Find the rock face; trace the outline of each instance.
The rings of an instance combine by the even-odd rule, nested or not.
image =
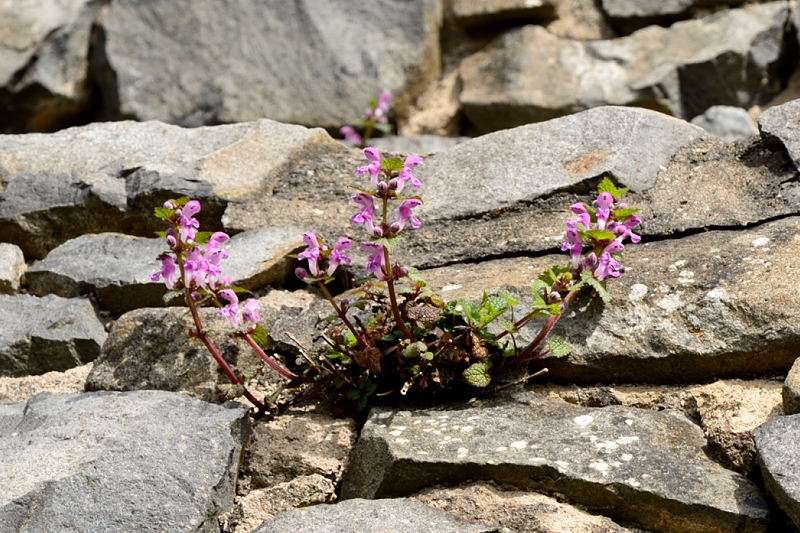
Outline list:
[[[254,120],[264,117],[285,122],[337,128],[358,118],[359,110],[383,90],[390,90],[401,103],[411,101],[439,72],[438,32],[442,11],[438,0],[387,1],[383,2],[340,0],[333,2],[299,2],[267,4],[250,0],[231,4],[217,0],[184,0],[174,3],[124,1],[111,3],[101,22],[103,41],[94,58],[102,83],[103,99],[119,105],[107,110],[111,119],[157,120],[188,126]],[[226,21],[216,22],[221,10],[226,13]],[[220,58],[225,58],[225,72],[219,70]]]
[[[19,247],[9,243],[0,243],[0,294],[12,294],[18,292],[20,285],[20,280],[26,268],[23,254]]]
[[[767,491],[775,500],[789,517],[796,528],[800,526],[800,476],[798,476],[798,467],[800,463],[800,453],[797,446],[797,440],[800,435],[800,416],[795,415],[771,419],[753,432],[759,455],[759,462]]]
[[[613,406],[600,409],[582,408],[546,399],[532,393],[517,393],[513,397],[426,409],[374,408],[361,434],[342,486],[342,498],[374,498],[402,496],[437,483],[487,479],[519,488],[559,493],[579,504],[654,532],[699,531],[766,531],[767,508],[754,483],[721,467],[703,454],[705,440],[699,428],[681,416]]]
[[[44,393],[0,414],[0,469],[5,487],[0,498],[0,521],[5,531],[65,531],[152,532],[177,531],[210,533],[218,531],[217,515],[232,503],[240,453],[247,439],[249,427],[247,408],[237,403],[216,407],[182,395],[163,392],[147,392],[52,395]]]
[[[729,106],[712,106],[706,110],[703,114],[698,116],[691,120],[691,123],[699,126],[718,137],[726,141],[731,142],[739,139],[743,139],[759,133],[753,120],[745,109]]]
[[[652,26],[620,39],[583,43],[559,38],[539,26],[528,26],[510,31],[499,38],[495,44],[467,59],[459,66],[464,85],[460,98],[466,116],[479,131],[486,132],[549,119],[604,104],[631,105],[656,109],[687,119],[697,116],[713,105],[728,105],[747,108],[755,104],[764,103],[778,92],[781,84],[763,85],[763,78],[776,79],[785,59],[782,54],[784,27],[789,15],[788,2],[774,2],[749,8],[724,11],[703,19],[676,23],[668,29]]]
[[[55,296],[39,298],[28,295],[0,295],[0,307],[4,315],[0,337],[0,376],[21,376],[42,374],[51,371],[63,371],[76,366],[80,366],[96,359],[106,338],[106,333],[90,302],[85,299],[66,299]]]

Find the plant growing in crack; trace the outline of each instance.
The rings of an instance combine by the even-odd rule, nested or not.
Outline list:
[[[370,101],[369,105],[364,111],[363,116],[361,121],[355,125],[346,125],[341,127],[339,131],[344,137],[342,141],[346,145],[358,147],[366,147],[369,141],[373,136],[376,130],[385,134],[391,133],[391,126],[388,122],[388,117],[392,95],[389,91],[385,91],[380,94],[378,98]]]
[[[428,288],[415,268],[392,262],[393,253],[402,242],[404,232],[419,228],[422,223],[413,213],[422,203],[421,196],[406,194],[423,186],[413,171],[424,162],[419,156],[385,158],[377,149],[369,147],[363,150],[368,162],[356,169],[357,176],[369,178],[370,188],[356,187],[352,199],[358,207],[350,222],[365,229],[368,238],[358,246],[368,254],[366,264],[367,278],[343,298],[336,298],[327,288],[338,268],[351,263],[352,240],[343,236],[331,245],[313,233],[304,233],[305,248],[297,257],[308,265],[296,269],[297,277],[320,290],[334,310],[327,333],[323,335],[324,349],[311,355],[300,346],[303,362],[294,373],[265,354],[266,334],[258,324],[258,302],[251,298],[239,313],[239,294],[248,292],[232,286],[230,279],[221,275],[220,263],[228,254],[221,246],[229,238],[225,233],[198,233],[200,203],[185,198],[168,202],[155,213],[170,226],[162,234],[170,249],[158,257],[163,268],[152,276],[155,282],[163,278],[168,289],[165,300],[183,296],[196,326],[187,335],[203,342],[231,381],[230,396],[244,395],[261,413],[278,411],[310,391],[321,390],[333,398],[337,412],[362,411],[375,396],[435,394],[499,390],[534,377],[488,389],[497,376],[546,356],[565,357],[571,350],[565,343],[548,335],[580,290],[588,286],[608,302],[607,280],[621,276],[623,241],[640,242],[633,230],[641,222],[636,212],[620,200],[628,189],[618,189],[607,177],[599,184],[597,198],[592,204],[576,203],[570,207],[576,218],[566,222],[566,239],[560,248],[570,253],[570,265],[549,267],[534,281],[530,310],[517,320],[513,309],[520,304],[509,294],[485,295],[477,302],[463,299],[446,302]],[[297,390],[285,403],[275,404],[281,389],[262,402],[253,396],[211,342],[197,312],[199,305],[217,305],[218,315],[231,320],[229,335],[243,339],[272,368],[287,380],[286,388]],[[545,320],[534,340],[522,346],[517,341],[517,332],[538,316]]]

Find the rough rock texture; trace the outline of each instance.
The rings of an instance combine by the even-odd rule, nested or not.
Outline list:
[[[703,0],[601,0],[600,4],[610,23],[624,33],[631,33],[648,25],[655,24],[667,26],[676,21],[685,19],[690,17],[693,11],[700,7],[709,7],[715,4],[736,5],[742,4],[744,0],[723,0],[719,2],[711,2]]]
[[[557,400],[546,400],[537,394],[520,392],[508,397],[417,410],[374,408],[364,426],[343,483],[341,498],[402,496],[437,483],[487,479],[515,487],[563,494],[571,501],[654,532],[679,532],[766,531],[767,506],[753,483],[710,460],[703,451],[706,442],[700,429],[682,416],[668,413],[656,413],[618,406],[597,409],[577,407]]]
[[[755,430],[754,435],[758,453],[761,471],[767,491],[789,517],[796,528],[800,528],[800,452],[797,445],[800,434],[800,415],[773,418]]]
[[[0,377],[0,402],[18,403],[27,401],[31,397],[43,392],[64,393],[76,393],[83,392],[86,380],[93,364],[88,363],[82,366],[72,368],[62,372],[49,372],[36,376],[27,376],[15,378],[5,377]]]
[[[586,384],[639,382],[663,383],[751,377],[763,374],[787,372],[796,358],[800,337],[800,289],[792,280],[799,275],[796,258],[800,250],[800,217],[789,217],[741,231],[712,231],[680,238],[625,246],[625,275],[607,285],[612,299],[608,307],[587,292],[578,297],[553,329],[552,336],[565,340],[572,348],[572,354],[562,359],[545,358],[540,365],[549,368],[548,380]],[[567,257],[553,256],[486,261],[469,268],[444,268],[425,271],[426,282],[435,290],[449,289],[442,294],[446,299],[464,298],[479,299],[485,290],[490,293],[506,288],[522,303],[516,314],[522,316],[530,299],[531,281],[550,265],[565,265]],[[538,331],[536,321],[522,330],[519,338],[531,340]],[[766,299],[761,288],[771,286],[772,296]]]
[[[7,243],[0,243],[0,294],[13,294],[18,292],[20,288],[20,281],[27,266],[25,262],[23,253],[17,246]]]
[[[797,168],[800,169],[800,127],[797,122],[800,117],[800,98],[781,105],[772,107],[759,115],[757,120],[760,131],[767,141],[771,141],[778,144],[784,148]]]
[[[285,512],[266,522],[251,533],[284,533],[288,531],[299,533],[350,533],[354,531],[361,533],[502,533],[495,528],[462,521],[445,512],[430,507],[421,503],[403,499],[363,500],[358,499],[331,505],[319,505]]]
[[[712,106],[706,110],[703,114],[692,119],[691,123],[698,126],[728,142],[732,142],[739,139],[743,139],[759,133],[755,123],[746,110],[740,108],[729,106]]]
[[[147,389],[185,392],[206,401],[216,401],[230,381],[199,339],[185,339],[189,327],[194,327],[191,316],[187,308],[172,308],[162,309],[144,308],[127,313],[116,321],[86,382],[86,391],[108,390],[125,391]],[[226,318],[216,318],[214,309],[200,309],[204,327],[210,328],[212,340],[224,358],[240,377],[243,371],[257,371],[265,364],[242,339],[230,339],[224,333],[231,326]],[[275,388],[282,378],[270,368],[264,368],[264,375],[256,378],[269,388]]]
[[[425,489],[410,498],[445,511],[465,520],[499,525],[517,532],[558,533],[633,533],[633,530],[621,526],[606,517],[593,515],[550,497],[533,492],[513,491],[502,491],[490,483],[481,482],[456,488],[437,488]]]
[[[94,59],[102,81],[103,100],[116,104],[106,112],[113,119],[158,120],[188,126],[255,120],[264,117],[285,122],[336,128],[355,119],[363,106],[383,90],[393,91],[396,106],[415,98],[438,73],[440,64],[438,38],[441,10],[440,0],[419,0],[405,1],[339,0],[332,2],[227,2],[220,0],[182,0],[168,3],[126,1],[112,2],[101,23],[104,40]],[[218,22],[219,12],[225,12],[225,22]],[[225,69],[218,68],[224,57]]]
[[[464,86],[460,99],[466,116],[479,131],[486,132],[549,119],[600,105],[632,105],[657,109],[687,119],[697,116],[713,105],[729,105],[746,108],[766,102],[780,90],[780,82],[763,83],[764,78],[776,81],[786,59],[783,54],[784,29],[789,13],[789,2],[775,2],[742,9],[730,9],[703,19],[676,23],[668,29],[652,26],[620,39],[585,43],[558,38],[543,28],[531,25],[504,33],[493,45],[463,61],[460,70]]]
[[[540,22],[555,18],[556,14],[556,0],[452,0],[452,10],[456,22],[462,26],[467,27],[489,26],[503,22],[508,23],[512,22],[517,25],[536,22]]]
[[[53,131],[67,126],[91,105],[92,95],[88,86],[88,56],[91,28],[103,3],[91,0],[24,0],[0,4],[0,133],[16,133],[34,131]]]
[[[66,299],[55,296],[40,298],[28,295],[0,295],[0,308],[3,312],[3,319],[0,325],[0,376],[13,377],[40,374],[52,371],[62,371],[91,362],[97,358],[107,335],[90,302],[84,298]]]
[[[162,306],[166,289],[163,281],[153,282],[149,276],[161,268],[155,257],[168,249],[163,239],[149,239],[112,233],[95,235],[85,235],[69,241],[51,251],[46,258],[26,271],[30,290],[37,295],[55,294],[64,297],[72,297],[89,293],[95,294],[100,307],[117,316],[137,308]],[[302,245],[302,232],[297,228],[273,227],[245,232],[235,236],[222,247],[230,253],[230,258],[222,262],[223,274],[230,277],[234,284],[252,291],[271,284],[276,285],[284,284],[293,271],[293,261],[286,256]]]
[[[800,413],[800,363],[796,360],[792,366],[786,378],[782,388],[783,409],[786,415],[792,415]]]
[[[218,531],[216,516],[232,504],[239,457],[249,430],[247,410],[242,404],[211,405],[183,395],[161,392],[143,391],[132,393],[106,393],[58,395],[42,394],[17,407],[17,413],[4,410],[0,416],[0,475],[4,481],[0,502],[0,518],[4,531],[61,531],[65,532],[98,531],[126,533],[131,531],[156,532],[172,531],[209,533]]]
[[[124,122],[95,124],[50,135],[12,135],[0,138],[0,241],[17,244],[29,258],[43,258],[48,251],[68,240],[89,233],[116,232],[152,238],[155,231],[163,230],[162,223],[153,216],[153,209],[168,199],[187,195],[202,201],[203,210],[197,217],[205,231],[221,230],[220,218],[226,203],[268,193],[274,185],[274,173],[323,145],[335,150],[347,151],[322,131],[262,120],[251,123],[207,128],[186,129],[155,122],[140,123]]]

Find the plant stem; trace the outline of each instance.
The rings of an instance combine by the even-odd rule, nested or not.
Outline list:
[[[310,379],[296,375],[285,368],[269,357],[254,340],[249,333],[243,333],[242,336],[255,352],[272,368],[282,376],[295,383],[313,381]]]
[[[416,340],[411,332],[407,328],[400,314],[393,283],[392,269],[390,265],[390,258],[388,249],[384,245],[384,256],[386,267],[386,278],[388,290],[390,298],[392,312],[395,320],[399,328],[405,337],[411,341],[416,343]]]
[[[324,295],[334,308],[338,316],[355,337],[361,347],[365,350],[369,349],[369,346],[365,339],[358,332],[346,316],[346,314],[336,302],[322,281],[317,281],[318,286],[320,287]]]
[[[578,290],[568,292],[561,304],[561,312],[557,315],[551,315],[546,322],[537,336],[520,354],[515,357],[516,362],[520,362],[526,359],[526,357],[539,347],[539,345],[543,342],[571,302],[577,295]]]

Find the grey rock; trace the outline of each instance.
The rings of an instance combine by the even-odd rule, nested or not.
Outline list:
[[[758,453],[759,463],[767,492],[772,497],[791,520],[796,529],[800,526],[800,470],[800,453],[798,453],[797,440],[800,436],[800,415],[778,417],[771,419],[759,427],[753,432]]]
[[[43,374],[50,371],[63,371],[73,367],[80,366],[97,358],[107,335],[90,302],[85,299],[66,299],[55,296],[40,298],[28,295],[0,295],[0,308],[5,316],[0,326],[0,376],[14,377]]]
[[[218,531],[217,516],[231,507],[239,458],[248,434],[248,410],[240,404],[210,405],[184,395],[152,391],[132,393],[42,394],[29,400],[22,415],[11,414],[12,424],[0,423],[0,470],[5,487],[0,497],[0,520],[4,531],[56,531],[155,532],[172,531],[209,533]]]
[[[800,363],[796,360],[785,379],[782,390],[783,409],[786,415],[792,415],[800,413]]]
[[[336,128],[355,119],[367,103],[385,89],[394,93],[397,107],[412,101],[439,72],[438,32],[442,14],[439,0],[386,1],[284,2],[266,4],[251,0],[230,5],[218,0],[183,0],[169,4],[126,1],[111,3],[100,24],[106,39],[93,60],[104,82],[101,87],[104,100],[119,105],[106,111],[112,119],[158,120],[188,126],[256,120],[265,117],[283,122]],[[223,74],[218,68],[222,57],[227,65]],[[220,10],[225,11],[225,22],[217,21]]]
[[[573,353],[562,359],[546,358],[540,363],[549,369],[546,379],[570,383],[658,383],[691,382],[728,378],[743,378],[787,372],[797,357],[797,347],[800,343],[800,299],[794,277],[799,274],[796,259],[799,243],[800,217],[788,217],[741,231],[714,231],[625,247],[624,274],[607,285],[612,300],[606,305],[590,292],[581,293],[553,329],[552,335],[569,343]],[[491,294],[505,288],[522,303],[514,316],[523,316],[530,297],[531,281],[550,265],[568,265],[567,255],[485,261],[468,269],[439,268],[426,271],[423,276],[429,287],[448,299],[464,298],[479,299],[484,290]],[[521,330],[519,342],[530,342],[538,332],[542,322],[534,322]],[[770,287],[770,295],[764,296],[763,287]]]
[[[445,137],[433,135],[423,135],[416,137],[409,137],[395,136],[376,138],[371,140],[369,144],[383,152],[388,152],[406,155],[411,154],[424,155],[447,150],[470,139],[467,137]]]
[[[530,23],[547,21],[556,17],[556,0],[453,0],[452,5],[453,17],[458,24],[464,27],[479,28],[490,27],[499,23],[511,23],[518,25],[525,23]]]
[[[295,291],[273,290],[258,300],[261,306],[260,313],[260,323],[268,335],[268,347],[283,353],[300,354],[300,348],[310,351],[315,344],[315,339],[325,329],[326,323],[322,320],[332,314],[333,310],[330,304],[318,290],[310,289]],[[302,345],[297,345],[295,340]]]
[[[116,321],[86,381],[86,391],[123,391],[153,389],[187,393],[206,401],[217,401],[230,381],[199,339],[185,339],[187,331],[195,326],[187,308],[158,309],[146,308],[125,313]],[[244,372],[257,373],[265,364],[242,339],[230,339],[225,333],[231,327],[227,318],[216,317],[216,310],[205,308],[199,312],[204,327],[209,329],[209,336],[223,358],[241,379]],[[264,374],[256,378],[254,383],[274,390],[284,380],[273,370],[264,367]]]
[[[11,135],[0,138],[0,241],[16,243],[29,258],[41,258],[58,245],[87,233],[117,232],[131,235],[151,237],[155,231],[163,230],[162,223],[153,216],[153,209],[168,199],[187,196],[201,200],[203,209],[197,217],[205,231],[222,230],[220,220],[226,204],[267,193],[275,179],[273,174],[291,164],[293,158],[302,158],[324,146],[345,151],[323,131],[261,120],[253,123],[188,129],[152,122],[100,123],[47,135]]]
[[[726,141],[731,142],[759,134],[756,125],[745,109],[729,106],[712,106],[706,110],[703,114],[692,119],[691,123],[701,127],[707,131]]]
[[[361,533],[501,533],[498,529],[483,525],[469,523],[456,518],[443,511],[435,509],[421,503],[402,499],[363,500],[356,499],[331,505],[320,505],[287,511],[265,522],[251,533],[282,533],[289,531],[300,533],[350,533],[354,531]]]
[[[767,140],[779,145],[787,152],[797,169],[800,169],[800,127],[797,122],[800,115],[800,98],[778,106],[771,107],[758,116],[757,121],[761,133]]]
[[[262,421],[254,427],[253,440],[246,454],[242,469],[244,475],[250,477],[250,486],[255,489],[270,487],[290,481],[301,476],[319,475],[328,479],[334,484],[339,485],[350,454],[357,438],[356,423],[354,419],[336,419],[325,413],[294,411],[282,415],[271,421]]]
[[[16,246],[9,243],[0,243],[0,294],[13,294],[18,292],[20,288],[20,281],[27,266],[25,262],[23,252]]]
[[[781,87],[780,72],[787,59],[784,50],[784,29],[789,13],[788,2],[774,2],[743,9],[726,10],[703,19],[679,22],[668,29],[652,26],[620,39],[584,43],[559,38],[539,26],[528,26],[508,32],[484,50],[465,59],[459,68],[464,85],[460,100],[467,118],[481,133],[550,119],[600,105],[630,105],[656,109],[684,119],[694,118],[713,105],[728,105],[746,108],[768,101]],[[551,62],[552,56],[563,59]]]
[[[754,483],[708,459],[703,450],[706,443],[701,430],[681,415],[614,406],[596,409],[578,407],[556,400],[547,400],[533,393],[520,392],[504,397],[410,411],[399,408],[373,408],[359,438],[342,486],[342,499],[403,496],[438,483],[457,483],[469,480],[490,480],[519,489],[563,494],[569,501],[654,532],[705,531],[766,531],[767,506]]]
[[[149,275],[161,269],[156,257],[168,249],[163,239],[149,239],[112,233],[104,233],[97,235],[85,235],[69,241],[50,252],[46,258],[26,271],[31,291],[38,295],[55,294],[66,298],[91,293],[96,295],[100,306],[116,316],[138,308],[162,306],[166,289],[163,282],[152,282]],[[294,274],[290,267],[294,263],[286,256],[302,244],[302,231],[293,228],[273,227],[238,234],[222,246],[231,254],[222,264],[223,274],[231,277],[233,284],[253,291],[270,284],[283,284],[289,276]]]
[[[648,25],[655,24],[666,26],[676,21],[692,17],[698,9],[711,7],[715,2],[709,2],[702,0],[666,0],[662,1],[648,0],[601,0],[601,6],[611,24],[623,33],[631,33]],[[732,6],[742,4],[744,0],[723,0],[717,3]]]
[[[0,5],[0,133],[17,133],[35,131],[54,131],[82,118],[91,104],[91,96],[86,59],[89,51],[91,29],[102,3],[90,0],[27,0]]]

